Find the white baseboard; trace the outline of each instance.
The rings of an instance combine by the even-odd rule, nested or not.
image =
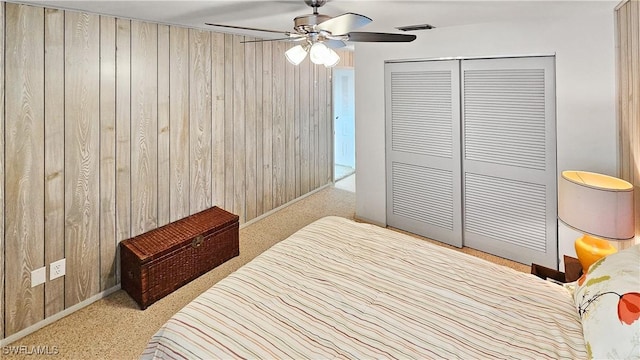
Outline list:
[[[116,291],[120,290],[121,286],[119,284],[115,286],[91,297],[62,311],[55,314],[10,336],[0,340],[0,347],[8,345],[50,324],[95,302],[106,297]]]
[[[240,229],[259,221],[268,216],[301,200],[314,194],[330,186],[333,186],[333,181],[327,184],[309,192],[280,206],[265,213],[240,225]]]

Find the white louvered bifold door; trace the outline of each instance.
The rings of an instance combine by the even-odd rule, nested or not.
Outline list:
[[[555,268],[557,264],[556,189],[555,74],[553,57],[531,57],[461,61],[462,77],[463,209],[464,245],[527,264],[532,262]]]
[[[461,213],[460,100],[459,60],[385,64],[386,98],[386,161],[387,199],[387,224],[392,226],[460,247],[462,246]]]

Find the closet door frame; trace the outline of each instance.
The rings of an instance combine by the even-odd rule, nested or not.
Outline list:
[[[454,201],[459,210],[457,224],[460,227],[454,228],[455,247],[467,246],[479,248],[476,243],[478,236],[472,235],[470,241],[466,230],[464,197],[467,190],[464,188],[465,172],[472,171],[482,165],[464,160],[465,150],[463,144],[465,139],[463,114],[464,108],[463,64],[471,60],[532,59],[542,57],[551,59],[551,66],[545,74],[545,82],[546,92],[553,95],[547,98],[546,115],[553,123],[545,127],[546,147],[545,174],[533,171],[523,171],[523,179],[546,179],[545,187],[545,252],[524,252],[510,244],[500,244],[482,247],[483,251],[504,254],[499,256],[507,257],[523,263],[535,262],[547,266],[557,268],[558,262],[557,196],[556,124],[555,87],[555,54],[536,54],[534,55],[483,57],[402,60],[385,62],[385,110],[386,144],[385,148],[386,160],[386,204],[387,222],[389,226],[405,230],[443,242],[451,244],[451,233],[436,231],[425,231],[425,225],[411,220],[399,219],[393,213],[393,179],[391,174],[393,163],[398,161],[398,154],[391,149],[392,141],[391,74],[393,67],[402,65],[408,71],[423,69],[425,63],[438,64],[436,63],[456,62],[458,66],[457,82],[458,92],[452,91],[452,101],[457,101],[458,116],[453,136],[457,143],[454,148],[459,160],[457,182],[453,188],[458,190]],[[403,159],[409,159],[408,162],[421,161],[421,156],[416,154],[405,154]],[[504,174],[504,168],[497,167],[495,175]],[[434,159],[435,165],[443,159]]]

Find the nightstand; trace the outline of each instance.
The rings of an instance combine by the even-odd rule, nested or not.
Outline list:
[[[532,263],[531,268],[531,274],[535,275],[545,280],[549,278],[561,283],[566,283],[578,280],[582,274],[582,267],[578,259],[565,255],[564,258],[565,271],[563,272]]]

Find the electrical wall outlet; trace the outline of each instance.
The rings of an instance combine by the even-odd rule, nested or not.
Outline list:
[[[65,275],[66,269],[66,259],[62,259],[54,262],[50,264],[50,280],[52,280]]]
[[[46,267],[42,267],[40,268],[32,271],[31,274],[31,287],[34,287],[39,285],[45,282],[46,280]]]

